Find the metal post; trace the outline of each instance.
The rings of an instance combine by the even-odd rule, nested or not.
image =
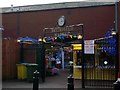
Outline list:
[[[115,59],[116,57],[115,64],[115,78],[116,82],[113,84],[114,88],[114,90],[120,90],[120,78],[119,80],[120,76],[120,73],[118,73],[119,71],[119,42],[118,29],[118,0],[116,0],[115,5],[115,16],[116,14],[115,19],[115,26],[116,36],[115,40],[116,38],[116,48],[115,46],[116,50],[116,52],[115,56],[116,54]]]
[[[38,51],[39,49],[38,53],[37,58],[38,56],[37,64],[38,62],[38,70],[39,70],[42,81],[43,82],[45,82],[46,73],[45,62],[45,46],[43,42],[41,42],[43,41],[39,42],[39,47]]]
[[[33,90],[38,90],[39,88],[39,72],[37,70],[34,72],[33,83]]]
[[[3,41],[2,37],[2,33],[4,29],[4,28],[0,26],[0,81],[1,79],[0,84],[0,89],[2,90],[1,86],[2,88],[2,39]],[[1,20],[1,16],[0,18]],[[1,23],[0,22],[0,24],[1,24]]]
[[[119,70],[119,43],[118,30],[118,0],[116,0],[115,7],[116,17],[115,15],[116,19],[115,17],[115,23],[116,37],[116,66],[115,64],[116,70],[116,81],[117,79],[117,78]]]
[[[41,75],[42,79],[42,82],[45,82],[46,73],[45,62],[45,46],[43,42],[42,43],[42,49],[41,47],[42,54],[41,52],[42,56],[42,64],[43,62]]]
[[[118,43],[118,34],[117,32],[115,37],[116,39],[116,48],[115,46],[116,50],[115,59],[116,57],[115,64],[115,79],[116,81],[118,77],[119,67],[119,57],[118,59],[119,55],[119,51],[118,53],[119,48]]]
[[[119,50],[118,37],[118,33],[116,31],[116,36],[115,37],[116,41],[116,45],[115,50],[116,48],[115,59],[115,78],[116,82],[113,84],[114,88],[114,90],[120,90],[120,80],[118,79],[120,75],[118,75],[119,73],[118,74],[119,70],[119,51],[117,50]]]
[[[62,59],[62,67],[63,71],[65,66],[64,65],[64,52],[62,47],[61,47]]]
[[[82,27],[82,88],[85,88],[84,79],[84,60],[85,62],[84,53],[84,35],[83,24]]]
[[[68,86],[67,90],[74,90],[74,79],[72,75],[71,74],[68,78],[68,83],[67,84]]]
[[[74,62],[70,61],[70,75],[73,75],[73,63]]]

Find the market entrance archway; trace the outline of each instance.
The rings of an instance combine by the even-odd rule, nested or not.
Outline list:
[[[81,53],[81,56],[80,53],[78,54],[78,58],[79,56],[81,60],[80,64],[81,63],[82,72],[81,76],[82,74],[81,78],[82,76],[82,87],[86,86],[84,84],[84,60],[85,62],[84,57],[84,35],[83,24],[75,24],[77,25],[72,25],[64,27],[47,28],[44,28],[44,36],[39,39],[40,42],[41,40],[44,44],[49,43],[55,48],[57,45],[57,48],[60,48],[62,53],[62,57],[61,55],[62,59],[61,57],[62,61],[61,60],[62,64],[62,69],[64,69],[64,55],[63,48],[67,46],[75,46],[72,44],[80,44],[82,48],[77,50],[78,52],[82,52]],[[72,61],[74,61],[73,64],[73,65],[77,65],[76,64],[76,62],[74,62],[78,60],[74,60],[73,59],[72,57]],[[74,70],[76,69],[73,69],[73,72],[75,72]],[[52,61],[54,61],[53,59]]]

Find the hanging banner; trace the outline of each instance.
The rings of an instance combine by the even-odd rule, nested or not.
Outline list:
[[[94,40],[85,40],[85,45],[84,46],[85,50],[84,53],[87,54],[94,54]]]

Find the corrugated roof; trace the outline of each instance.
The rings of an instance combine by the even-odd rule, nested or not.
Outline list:
[[[31,5],[26,6],[12,7],[14,8],[9,7],[5,8],[2,8],[2,13],[14,12],[18,12],[19,11],[20,12],[25,11],[29,11],[44,10],[48,10],[57,9],[70,8],[85,7],[97,6],[106,5],[113,5],[116,3],[114,2],[87,2],[83,1],[85,2],[68,2],[60,3],[46,4]]]

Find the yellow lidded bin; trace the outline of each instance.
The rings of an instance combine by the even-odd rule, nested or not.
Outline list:
[[[17,64],[17,73],[18,71],[17,75],[19,80],[25,80],[27,77],[27,69],[26,65],[28,64],[22,63],[21,64]]]

